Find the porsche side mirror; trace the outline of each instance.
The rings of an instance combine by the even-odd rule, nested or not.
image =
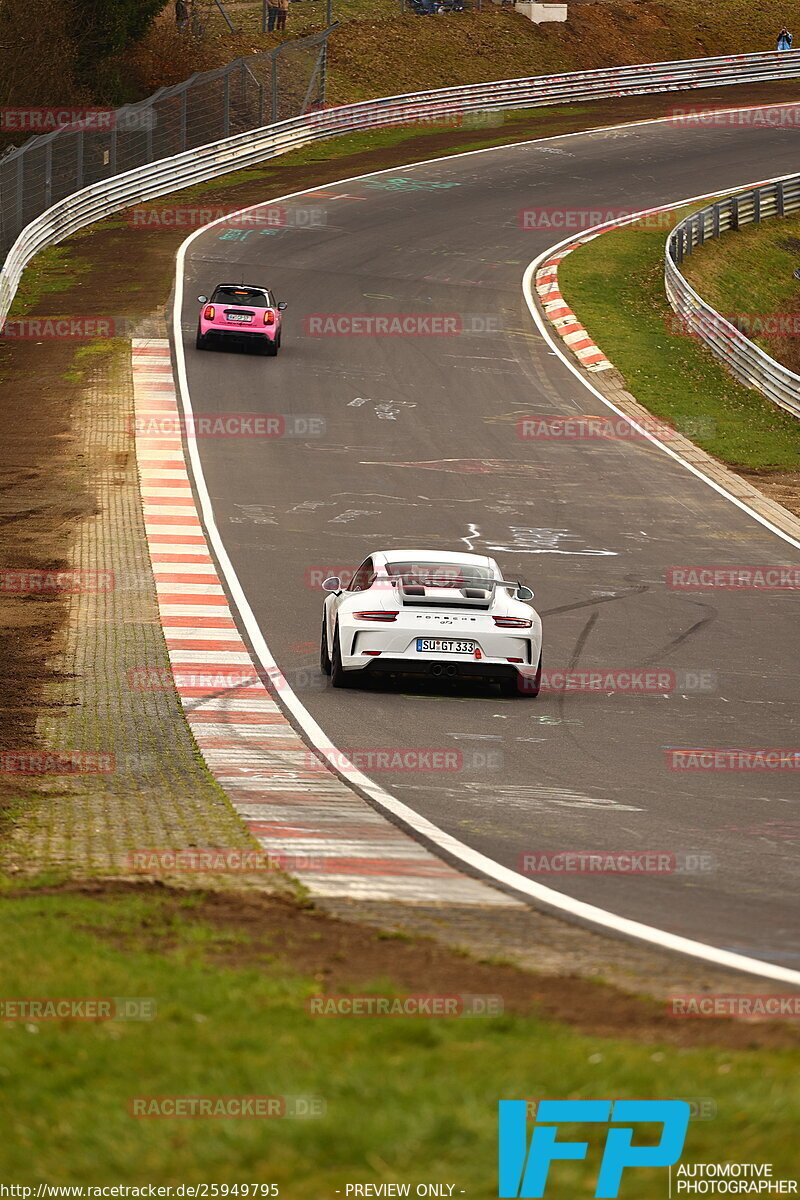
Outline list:
[[[515,598],[520,601],[528,601],[534,599],[534,592],[528,587],[524,585],[520,585],[517,589],[515,594]]]
[[[279,302],[277,306],[278,310],[281,311],[285,310],[287,307],[287,303],[285,302]]]
[[[322,590],[336,594],[342,591],[341,579],[337,576],[332,576],[323,581],[322,586]]]
[[[203,295],[197,297],[199,303],[203,304],[207,302],[207,297]]]

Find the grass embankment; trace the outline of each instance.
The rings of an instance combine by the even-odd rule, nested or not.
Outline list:
[[[769,220],[760,225],[749,226],[708,242],[685,261],[682,269],[685,277],[706,301],[740,327],[743,332],[772,356],[795,372],[800,374],[800,282],[793,277],[793,271],[800,266],[800,216]]]
[[[800,1118],[796,1053],[774,1043],[757,1051],[592,1037],[532,1012],[517,984],[505,1015],[493,1018],[312,1018],[306,1010],[307,998],[324,990],[401,994],[469,990],[469,960],[450,955],[449,982],[443,986],[443,963],[409,987],[409,966],[415,952],[408,944],[371,932],[371,964],[361,968],[346,939],[364,935],[312,913],[255,922],[240,899],[231,904],[221,917],[221,902],[145,889],[103,895],[29,894],[4,898],[0,922],[3,997],[152,997],[158,1005],[155,1019],[91,1021],[4,1020],[0,1032],[3,1176],[19,1183],[278,1183],[286,1200],[322,1200],[347,1182],[451,1182],[477,1200],[496,1198],[496,1105],[499,1098],[574,1097],[705,1097],[716,1106],[716,1119],[692,1122],[684,1160],[774,1162],[776,1176],[792,1175],[795,1129]],[[128,1114],[132,1096],[314,1095],[324,1098],[327,1114],[314,1119],[137,1119]],[[588,1194],[596,1170],[600,1139],[592,1139],[591,1164],[557,1164],[547,1193],[557,1200]],[[639,1171],[620,1194],[637,1200],[661,1200],[667,1191],[664,1171]],[[604,1011],[604,989],[598,985],[595,1012]],[[234,903],[246,909],[238,926]]]
[[[729,465],[754,470],[790,470],[800,465],[800,426],[795,418],[770,404],[762,395],[738,384],[702,344],[675,329],[676,318],[666,298],[663,281],[663,255],[667,230],[648,221],[603,235],[573,252],[559,265],[560,288],[582,322],[624,377],[633,396],[656,416],[683,430],[708,452]],[[676,221],[689,209],[674,213]],[[747,312],[756,307],[751,297]]]
[[[720,0],[713,5],[697,0],[571,0],[567,21],[536,25],[509,8],[483,0],[483,10],[430,19],[400,12],[400,0],[333,0],[333,19],[342,23],[331,39],[328,66],[329,102],[338,103],[403,92],[496,79],[641,62],[680,59],[773,49],[779,25],[785,21],[800,37],[800,0],[788,0],[777,14],[773,4],[752,4],[744,0]],[[176,34],[171,3],[153,29],[121,66],[133,91],[139,95],[179,81],[195,70],[226,63],[238,55],[256,52],[325,26],[326,0],[305,0],[291,5],[286,35],[260,33],[261,0],[239,0],[228,5],[238,32],[231,33],[214,7],[206,4],[206,27],[203,39],[183,39]]]

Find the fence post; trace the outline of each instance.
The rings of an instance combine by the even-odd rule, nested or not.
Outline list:
[[[223,122],[223,137],[228,137],[230,132],[230,73],[226,72],[224,78]]]
[[[109,152],[109,158],[110,174],[114,176],[117,172],[117,130],[115,125],[111,132]]]
[[[77,133],[76,140],[76,190],[80,190],[83,186],[84,168],[84,130],[82,129]]]
[[[720,208],[719,201],[713,205],[712,213],[713,211],[713,237],[717,239],[720,235]]]
[[[259,127],[264,125],[265,102],[264,93],[264,88],[263,84],[259,82],[258,87],[258,123]]]
[[[184,152],[187,148],[187,112],[188,102],[187,89],[184,89],[181,94],[180,113],[179,150],[179,152]]]
[[[14,234],[18,234],[24,226],[24,165],[25,151],[20,151],[17,155],[16,201],[17,215],[17,227]]]
[[[776,201],[777,215],[783,217],[785,214],[785,198],[783,181],[778,181],[776,184]]]
[[[761,193],[759,189],[754,189],[753,196],[753,223],[761,223]]]
[[[739,208],[738,197],[735,196],[731,198],[730,206],[731,216],[731,229],[734,231],[738,231],[739,227]]]
[[[49,208],[52,202],[52,140],[47,140],[45,148],[45,208]]]
[[[268,14],[267,10],[268,6],[268,0],[263,0],[262,7],[262,17],[261,32],[265,34],[268,30]]]
[[[153,122],[152,118],[153,112],[153,108],[148,108],[146,115],[146,161],[149,163],[153,161]]]
[[[272,53],[271,60],[271,123],[277,122],[278,104],[278,84],[277,61],[279,49]]]

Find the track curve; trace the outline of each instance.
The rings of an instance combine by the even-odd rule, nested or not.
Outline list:
[[[324,416],[327,435],[312,439],[197,441],[224,545],[277,661],[317,722],[342,750],[393,746],[461,749],[473,764],[456,775],[376,776],[394,795],[458,839],[514,871],[523,852],[591,851],[707,852],[716,868],[704,874],[549,878],[545,882],[572,896],[679,934],[789,967],[800,959],[794,862],[796,789],[787,775],[710,775],[667,772],[665,746],[792,746],[797,621],[786,593],[673,593],[663,583],[666,568],[682,564],[786,563],[793,554],[776,537],[646,442],[523,442],[516,437],[517,416],[596,414],[598,404],[535,333],[519,287],[525,266],[554,236],[519,228],[520,209],[642,208],[776,174],[798,144],[795,129],[690,129],[656,122],[460,156],[322,188],[326,225],[231,240],[215,227],[193,238],[186,257],[183,303],[187,377],[196,413],[276,412]],[[372,548],[413,543],[483,548],[536,589],[550,668],[626,667],[718,672],[714,693],[643,697],[574,695],[508,702],[482,692],[372,690],[334,694],[315,671],[321,593],[310,584],[336,566],[355,566]],[[284,349],[274,362],[238,354],[196,354],[193,343],[197,293],[242,270],[251,282],[265,279],[290,305]],[[316,338],[303,335],[304,314],[333,312],[501,313],[503,333],[452,338]]]

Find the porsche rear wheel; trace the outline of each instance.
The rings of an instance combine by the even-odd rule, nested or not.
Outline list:
[[[328,651],[327,642],[326,621],[323,615],[320,645],[320,667],[323,673],[327,675],[331,674],[332,665],[330,656]]]
[[[331,656],[331,683],[334,688],[349,688],[355,686],[356,682],[354,677],[354,673],[345,672],[342,664],[338,625],[337,625],[334,637],[333,649]]]

